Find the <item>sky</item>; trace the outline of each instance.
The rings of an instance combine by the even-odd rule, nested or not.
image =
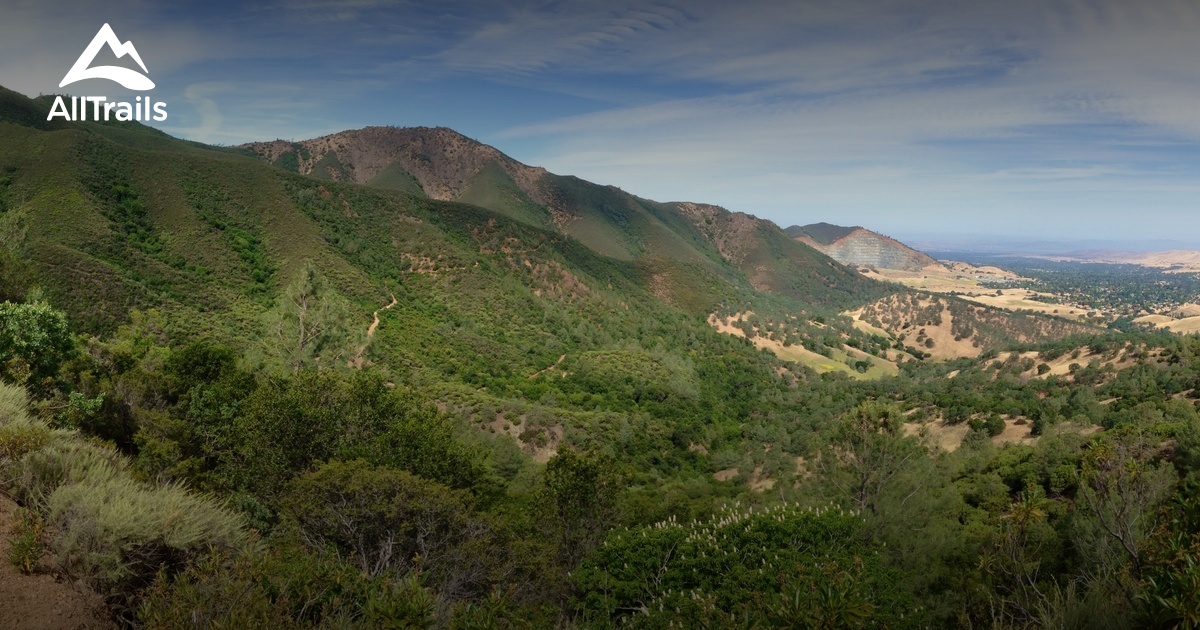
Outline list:
[[[169,118],[156,126],[176,136],[222,145],[279,138],[298,140],[369,125],[446,126],[498,148],[515,159],[662,201],[686,200],[713,203],[789,225],[824,221],[867,228],[937,246],[956,239],[1063,240],[1138,248],[1140,243],[1200,248],[1200,2],[1193,0],[985,0],[643,1],[455,2],[280,0],[274,2],[36,1],[0,2],[0,85],[24,93],[123,94],[115,84],[93,79],[59,89],[59,82],[103,23],[109,23],[121,41],[133,41],[157,86],[151,96],[168,104]]]

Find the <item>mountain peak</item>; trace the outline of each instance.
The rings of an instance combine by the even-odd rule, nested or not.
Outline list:
[[[344,131],[312,139],[295,142],[281,140],[250,143],[242,147],[285,169],[319,178],[404,190],[446,201],[459,199],[475,175],[489,165],[497,166],[516,182],[531,185],[545,174],[544,169],[523,165],[494,148],[446,127],[412,127],[370,126],[361,129]]]

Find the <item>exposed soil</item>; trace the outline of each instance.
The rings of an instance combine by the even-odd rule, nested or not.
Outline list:
[[[17,628],[32,630],[68,629],[72,630],[115,629],[116,625],[111,619],[102,598],[82,585],[64,581],[47,572],[24,575],[7,561],[16,503],[6,496],[0,495],[0,628]]]
[[[373,321],[369,326],[367,331],[366,340],[355,357],[350,361],[350,365],[358,369],[362,369],[364,362],[364,355],[380,323],[379,310],[373,312]],[[392,294],[392,301],[387,305],[380,310],[388,310],[396,306],[398,302],[395,296]]]

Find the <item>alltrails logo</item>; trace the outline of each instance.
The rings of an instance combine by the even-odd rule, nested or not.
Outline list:
[[[60,88],[84,79],[105,79],[113,81],[128,89],[140,91],[152,90],[156,85],[146,76],[131,69],[117,66],[102,66],[90,67],[96,56],[106,44],[118,59],[129,55],[145,73],[149,72],[132,42],[121,43],[110,25],[105,23],[59,84]],[[150,97],[137,96],[134,103],[122,102],[108,102],[107,97],[99,96],[70,97],[70,108],[63,96],[57,96],[48,116],[48,121],[58,117],[71,121],[149,121],[165,121],[168,116],[165,103],[152,101]],[[91,113],[89,117],[89,102]]]

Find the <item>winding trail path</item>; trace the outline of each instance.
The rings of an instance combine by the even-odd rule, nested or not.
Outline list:
[[[397,305],[398,301],[394,294],[390,294],[393,301],[380,309],[373,312],[373,321],[369,326],[367,332],[367,339],[354,358],[350,363],[356,368],[361,369],[364,359],[364,355],[380,323],[380,319],[379,314],[381,310],[388,310]]]

